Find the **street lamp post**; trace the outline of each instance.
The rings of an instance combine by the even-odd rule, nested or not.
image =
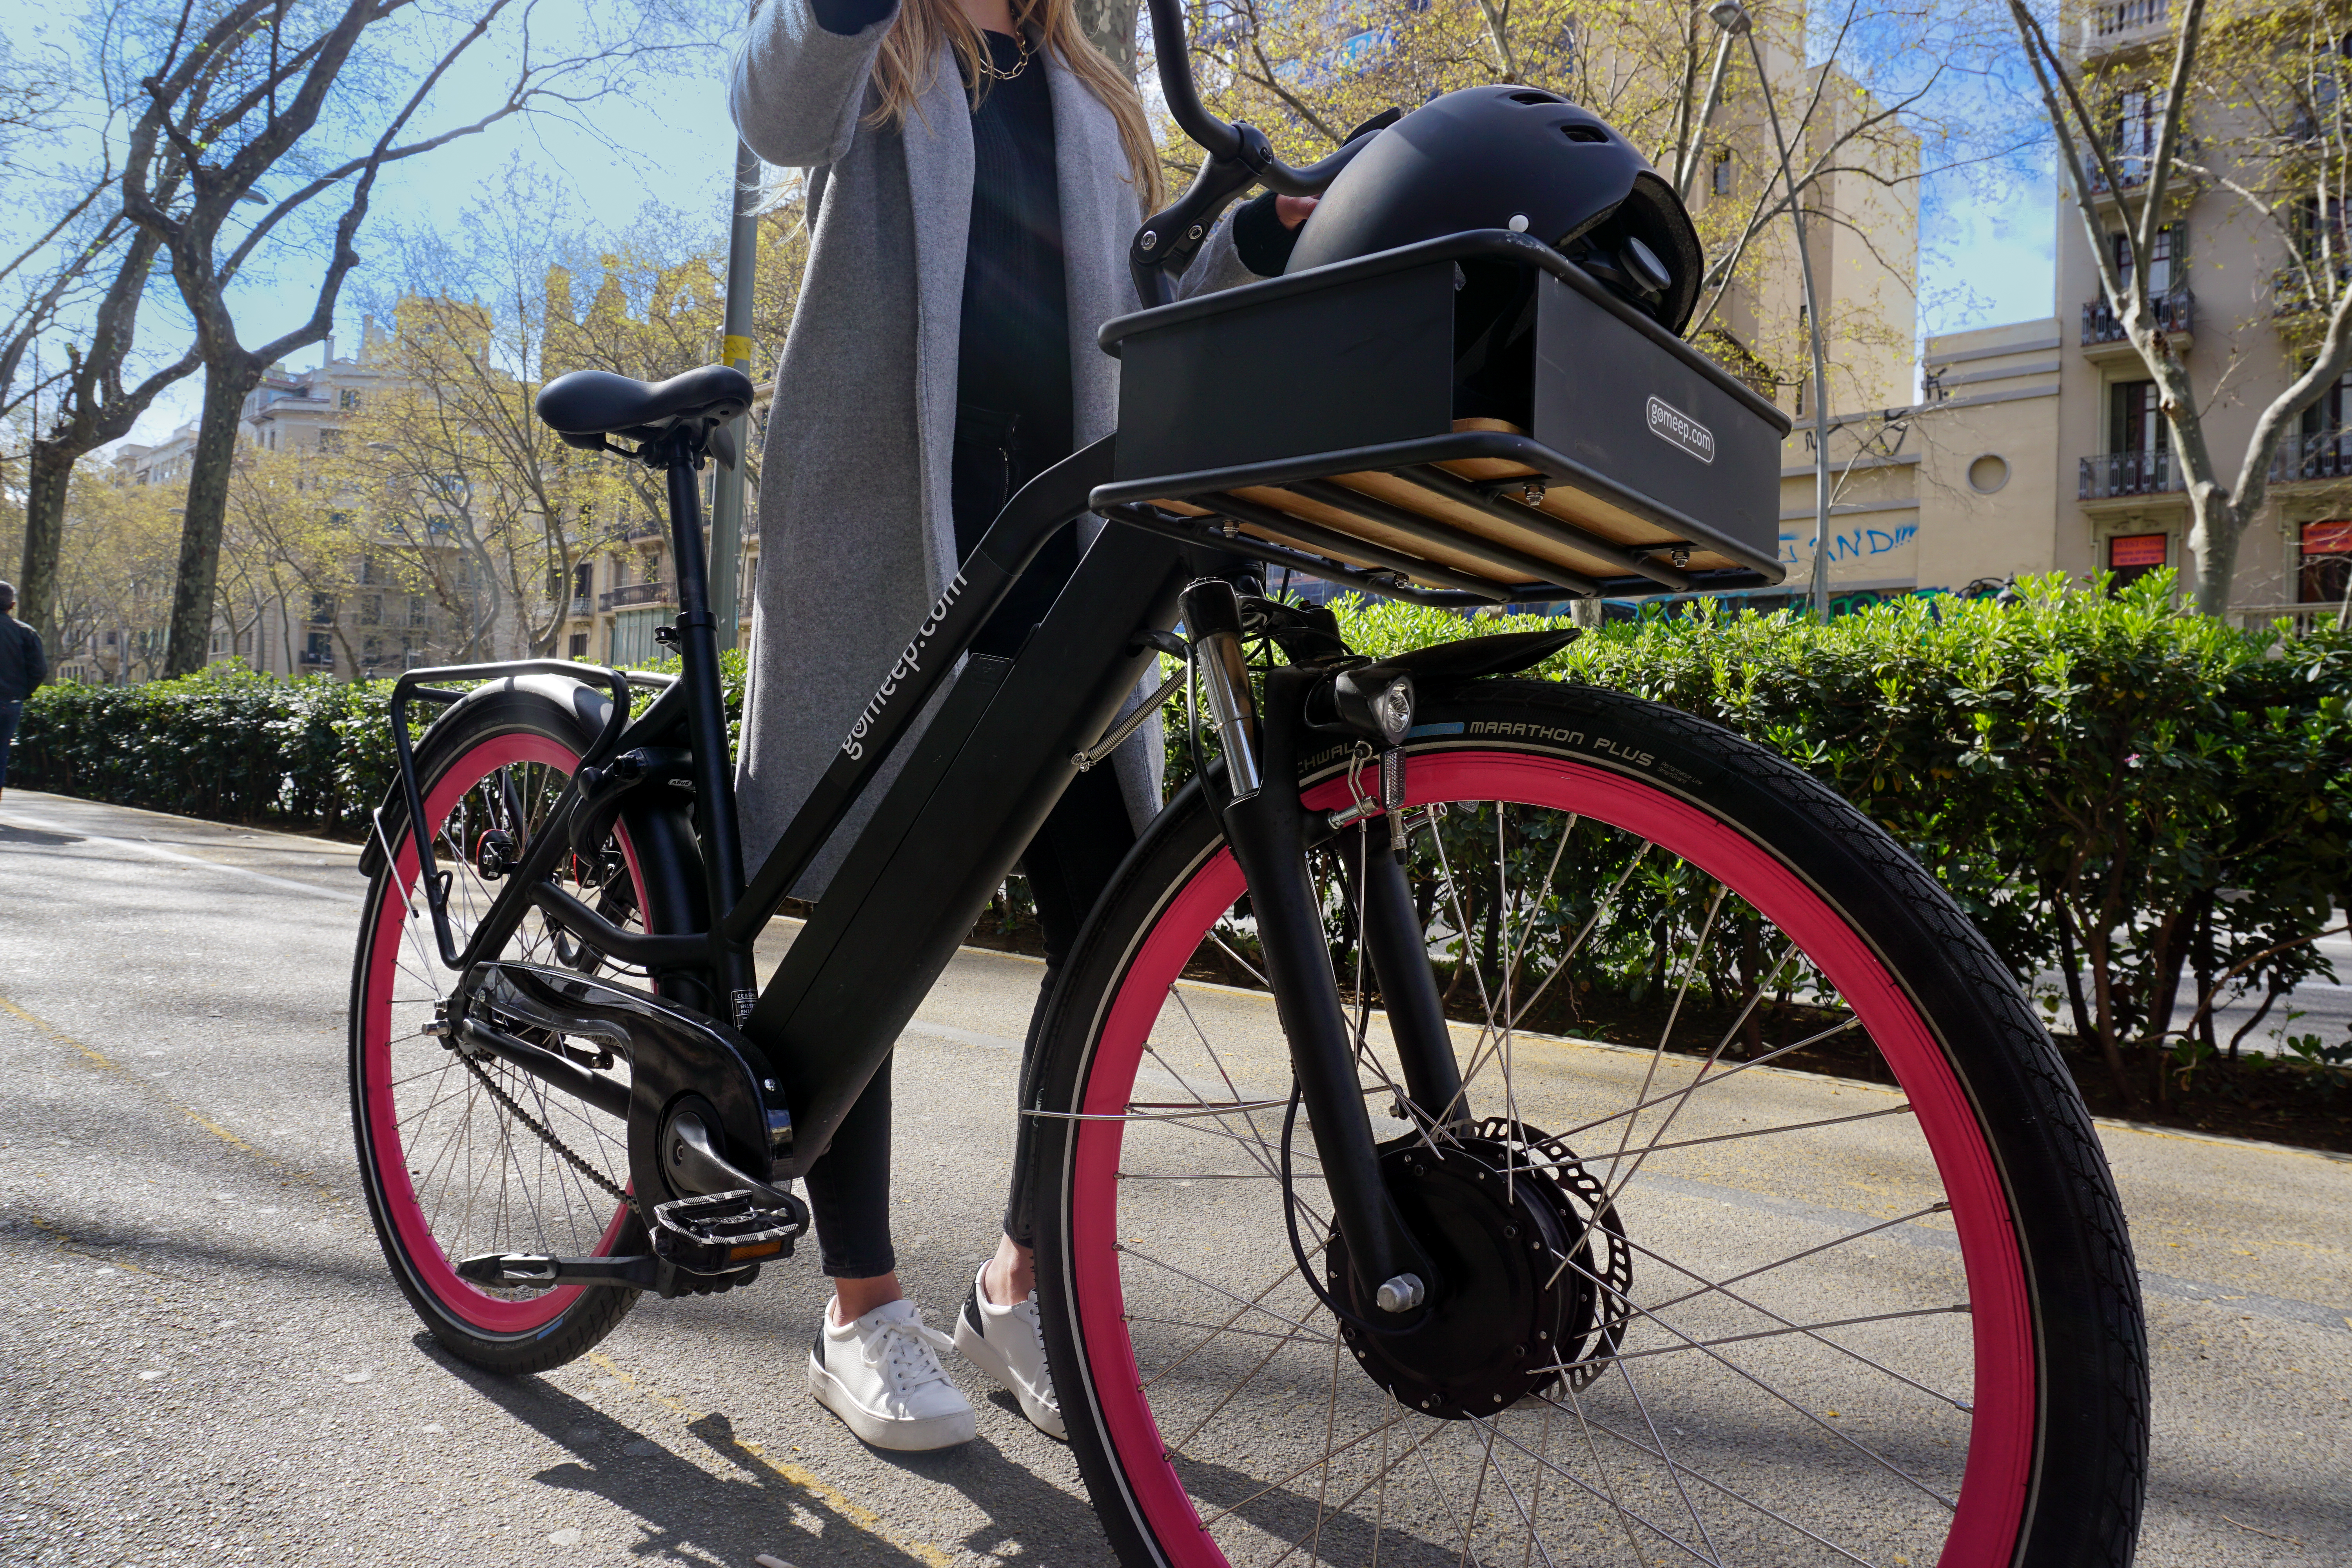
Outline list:
[[[731,218],[721,360],[749,374],[752,367],[752,289],[756,263],[758,193],[761,164],[756,153],[739,141],[731,192]],[[714,477],[709,560],[709,600],[715,613],[717,643],[721,650],[736,647],[741,526],[745,505],[751,423],[748,412],[732,426],[739,462],[733,469],[719,468]]]
[[[1830,426],[1821,310],[1817,302],[1802,206],[1787,142],[1783,135],[1749,14],[1740,0],[1719,0],[1708,13],[1724,34],[1747,37],[1789,193],[1801,269],[1805,311],[1809,325],[1814,395],[1814,465],[1816,479],[1815,553],[1811,582],[1811,608],[1817,619],[1825,624],[1829,618],[1830,486],[1827,465]]]

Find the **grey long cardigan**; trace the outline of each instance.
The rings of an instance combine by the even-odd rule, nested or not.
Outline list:
[[[767,0],[736,55],[730,104],[743,140],[770,164],[811,169],[812,244],[802,293],[778,371],[760,497],[761,550],[751,652],[751,681],[738,778],[745,851],[754,868],[781,835],[957,566],[950,492],[961,293],[974,174],[969,106],[952,54],[943,47],[935,81],[902,129],[866,125],[872,65],[894,15],[851,37],[824,31],[804,0]],[[1073,370],[1074,435],[1082,447],[1116,428],[1118,365],[1094,342],[1098,324],[1139,304],[1125,266],[1126,248],[1143,215],[1112,115],[1072,73],[1041,49],[1051,87]],[[1116,758],[1123,795],[1138,827],[1158,808],[1161,748],[1155,726]],[[1185,293],[1248,280],[1223,226],[1186,272]],[[848,821],[798,889],[805,897],[821,890],[866,814]]]

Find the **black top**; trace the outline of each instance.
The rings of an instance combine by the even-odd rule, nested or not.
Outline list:
[[[1033,472],[1072,450],[1072,386],[1069,329],[1050,86],[1045,68],[1024,41],[1004,34],[986,32],[995,78],[984,80],[972,116],[974,174],[959,342],[959,405],[1013,416],[1013,443],[1018,467]]]
[[[48,672],[45,649],[37,632],[7,612],[0,612],[0,701],[19,701],[28,698],[37,688],[47,680]]]

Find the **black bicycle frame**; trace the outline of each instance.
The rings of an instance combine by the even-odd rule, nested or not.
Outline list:
[[[394,690],[394,731],[409,820],[423,821],[402,709],[408,698],[455,699],[447,679],[562,672],[613,689],[615,712],[462,952],[443,936],[444,963],[466,970],[501,950],[530,907],[605,953],[662,970],[701,971],[760,1059],[761,1088],[793,1127],[788,1149],[774,1152],[772,1180],[800,1176],[819,1157],[962,940],[1076,773],[1076,758],[1106,733],[1155,658],[1151,637],[1174,626],[1180,592],[1204,571],[1235,563],[1145,530],[1110,526],[1083,555],[1072,581],[1012,660],[968,652],[975,637],[1052,536],[1087,512],[1089,494],[1112,478],[1112,440],[1106,437],[1038,476],[1008,503],[918,628],[775,847],[747,882],[741,866],[695,482],[700,452],[677,440],[666,456],[681,605],[677,631],[685,673],[624,726],[626,678],[616,671],[550,661],[413,672]],[[1362,1097],[1352,1091],[1353,1058],[1304,860],[1304,846],[1328,834],[1298,803],[1295,772],[1285,771],[1235,819],[1235,847],[1258,895],[1259,933],[1273,969],[1299,994],[1277,996],[1331,1179],[1352,1191],[1339,1205],[1352,1256],[1373,1282],[1406,1270],[1435,1278],[1380,1187]],[[625,932],[554,884],[551,872],[643,777],[644,761],[682,737],[688,744],[711,920],[700,933]],[[919,722],[920,731],[774,975],[752,998],[751,943]],[[1450,1038],[1433,1007],[1400,1016],[1409,1084],[1435,1090],[1432,1119],[1459,1117]],[[1425,957],[1401,940],[1375,944],[1374,958],[1423,969],[1390,983],[1400,997],[1429,992]],[[1382,906],[1402,896],[1402,878],[1372,877],[1367,889]],[[1276,731],[1270,751],[1288,771],[1295,750]],[[420,871],[433,878],[430,845],[419,837]],[[1410,910],[1375,910],[1391,925]]]

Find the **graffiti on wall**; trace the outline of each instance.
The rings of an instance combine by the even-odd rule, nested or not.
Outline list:
[[[1918,523],[1907,522],[1886,529],[1863,527],[1831,534],[1830,557],[1832,563],[1850,559],[1864,559],[1892,552],[1910,543],[1918,532]],[[1812,536],[1783,531],[1780,536],[1781,561],[1792,564],[1810,557]],[[1801,557],[1799,544],[1806,546],[1805,555]]]

